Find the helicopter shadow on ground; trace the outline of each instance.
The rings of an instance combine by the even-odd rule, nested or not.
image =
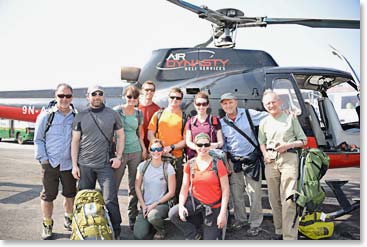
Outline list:
[[[0,204],[21,204],[39,197],[40,193],[42,190],[42,186],[40,185],[35,185],[23,184],[4,182],[0,182],[0,191],[4,192],[11,193],[11,195],[0,200]],[[15,188],[28,189],[24,191],[19,191],[14,189]],[[8,188],[6,187],[10,188],[12,189],[6,189]]]

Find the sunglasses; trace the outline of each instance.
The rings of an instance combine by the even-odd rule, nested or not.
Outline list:
[[[176,96],[170,96],[169,95],[170,99],[174,100],[172,99],[181,100],[182,100],[182,97]]]
[[[144,89],[144,91],[149,92],[149,91],[154,92],[155,90],[156,89],[152,89],[148,88],[149,89]]]
[[[102,96],[105,94],[102,92],[94,92],[90,94],[94,97],[98,95],[98,96]]]
[[[137,96],[127,95],[125,96],[129,99],[133,99],[131,98],[137,99],[139,97]]]
[[[153,152],[157,151],[158,152],[162,152],[163,151],[163,147],[159,147],[157,148],[150,148],[150,151]]]
[[[70,99],[72,96],[72,94],[58,94],[57,97],[60,98],[64,98],[67,97],[65,98]]]
[[[210,147],[211,144],[209,143],[197,143],[196,145],[199,147]]]
[[[208,102],[203,102],[205,103],[195,103],[195,105],[199,107],[199,106],[203,106],[204,107],[208,106]]]

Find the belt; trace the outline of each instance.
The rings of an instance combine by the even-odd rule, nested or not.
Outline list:
[[[292,148],[287,150],[284,152],[298,153],[297,150],[298,149]],[[276,150],[272,148],[269,148],[265,150],[270,151],[278,152]]]
[[[284,152],[296,153],[297,154],[298,153],[297,150],[298,149],[292,148],[290,149],[289,149],[286,151]]]

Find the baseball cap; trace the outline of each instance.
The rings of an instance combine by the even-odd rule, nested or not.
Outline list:
[[[87,93],[90,94],[94,92],[99,91],[104,92],[103,88],[101,86],[97,85],[93,85],[94,86],[90,86],[88,89]]]
[[[234,94],[230,93],[226,93],[222,95],[220,99],[220,102],[224,101],[222,100],[227,100],[232,99],[236,100],[237,98]]]

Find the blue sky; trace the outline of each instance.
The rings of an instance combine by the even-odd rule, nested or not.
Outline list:
[[[1,90],[12,90],[53,88],[60,82],[68,82],[74,87],[86,86],[96,83],[104,85],[120,85],[120,66],[135,66],[142,67],[154,49],[173,47],[189,47],[207,40],[211,33],[210,23],[198,18],[195,14],[180,8],[164,0],[149,1],[91,0],[0,0],[0,76]],[[332,54],[328,44],[333,45],[348,58],[359,74],[360,66],[360,30],[326,29],[315,29],[294,25],[273,25],[266,28],[238,29],[236,48],[259,49],[269,52],[281,66],[319,66],[345,69],[344,64]],[[189,1],[199,6],[205,5],[214,10],[229,7],[239,8],[248,16],[257,16],[303,18],[360,19],[360,2],[355,0],[229,0],[223,1],[219,0],[201,1]]]

